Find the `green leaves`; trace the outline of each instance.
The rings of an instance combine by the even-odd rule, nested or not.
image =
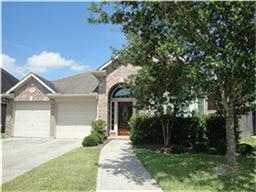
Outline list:
[[[94,15],[90,18],[92,23],[106,23],[119,24],[128,41],[127,47],[119,52],[120,56],[116,62],[120,64],[125,64],[129,63],[141,66],[142,70],[138,74],[132,81],[139,88],[131,87],[135,90],[137,96],[146,100],[145,104],[151,106],[150,100],[159,98],[159,103],[165,102],[162,97],[163,93],[167,91],[172,95],[178,95],[181,99],[187,93],[190,98],[197,95],[204,96],[213,95],[219,103],[221,99],[220,94],[224,91],[227,98],[232,101],[238,109],[252,101],[255,96],[255,33],[255,12],[256,2],[111,2],[103,3],[92,3],[90,9]],[[142,93],[138,93],[141,89]],[[138,85],[142,83],[143,86]]]

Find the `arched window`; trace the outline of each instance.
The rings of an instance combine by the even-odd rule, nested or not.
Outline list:
[[[122,87],[118,87],[113,93],[112,98],[127,98],[131,97],[131,95],[130,91]]]

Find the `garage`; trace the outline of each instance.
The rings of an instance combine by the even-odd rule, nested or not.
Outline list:
[[[14,130],[13,134],[14,136],[27,137],[49,137],[50,125],[50,103],[48,102],[16,102],[14,106]]]
[[[82,138],[90,134],[91,129],[90,125],[91,121],[95,120],[96,118],[96,99],[76,99],[78,100],[62,101],[58,101],[57,103],[56,118],[56,137],[59,138]]]

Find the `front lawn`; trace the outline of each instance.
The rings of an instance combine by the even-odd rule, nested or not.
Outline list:
[[[100,147],[92,147],[90,148],[79,148],[65,154],[42,165],[24,174],[9,182],[4,184],[2,190],[5,191],[95,191],[96,189],[97,165],[99,157],[100,151]]]
[[[249,144],[255,147],[256,147],[256,138],[250,137],[246,138],[241,139],[240,143],[244,143]]]
[[[145,167],[151,174],[165,191],[240,191],[255,191],[256,183],[255,176],[256,178],[255,165],[255,158],[238,158],[238,169],[237,173],[233,176],[219,176],[211,172],[212,168],[217,166],[225,162],[224,157],[211,155],[198,154],[166,155],[154,152],[149,150],[143,149],[136,149],[135,151],[136,155],[141,161]]]

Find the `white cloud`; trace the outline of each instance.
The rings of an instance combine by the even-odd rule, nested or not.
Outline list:
[[[68,60],[63,57],[61,57],[59,53],[49,52],[44,51],[38,55],[34,55],[30,57],[27,59],[27,63],[26,65],[29,70],[36,73],[41,73],[46,72],[50,70],[57,69],[64,67],[71,66],[75,64],[76,63],[72,60]]]
[[[39,54],[35,55],[33,55],[28,58],[26,64],[22,65],[17,65],[16,60],[13,58],[7,55],[3,54],[1,54],[2,60],[2,64],[3,68],[4,68],[14,75],[19,76],[23,76],[30,72],[39,73],[44,73],[58,69],[60,69],[66,67],[70,68],[71,70],[78,71],[83,71],[88,70],[91,68],[89,66],[85,65],[79,64],[73,60],[70,60],[63,57],[58,53],[44,51]]]
[[[6,70],[12,74],[17,77],[21,77],[25,75],[26,75],[27,71],[25,68],[20,66],[16,64],[16,59],[13,58],[5,54],[0,54],[1,60],[1,66]]]

